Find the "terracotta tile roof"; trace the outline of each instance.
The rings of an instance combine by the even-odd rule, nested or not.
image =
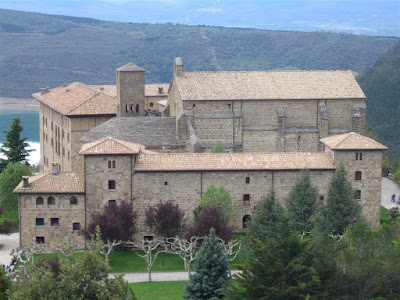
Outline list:
[[[332,99],[355,98],[365,98],[364,94],[350,71],[223,71],[221,72],[184,72],[182,76],[174,76],[176,82],[183,100],[239,100],[278,99]]]
[[[164,97],[168,96],[168,94],[169,84],[146,84],[145,87],[145,96],[164,96]],[[162,88],[162,93],[160,94],[159,92],[159,88]]]
[[[330,148],[334,150],[354,150],[358,149],[363,150],[385,150],[388,148],[372,139],[362,135],[352,132],[343,134],[340,135],[336,135],[320,139],[321,142],[325,144]]]
[[[33,176],[29,177],[29,188],[22,188],[22,180],[18,185],[13,192],[16,193],[84,193],[84,180],[83,173],[65,172],[61,171],[58,176],[54,177],[51,173],[47,173]]]
[[[139,144],[123,141],[118,139],[111,138],[110,136],[106,138],[82,145],[81,149],[79,154],[88,155],[111,154],[135,154],[139,152],[144,146]]]
[[[168,95],[169,84],[146,84],[145,87],[145,96],[162,96],[167,97]],[[98,91],[100,91],[111,96],[116,98],[117,94],[116,87],[116,85],[90,85],[90,87]],[[159,88],[162,87],[163,89],[163,94],[159,94]]]
[[[116,70],[121,72],[122,70],[122,72],[127,71],[136,71],[145,72],[145,69],[142,68],[136,65],[131,62],[130,62],[126,64],[125,65],[118,68]]]
[[[211,170],[297,170],[306,168],[311,169],[336,169],[332,157],[329,153],[187,153],[165,154],[146,154],[140,153],[137,160],[135,170],[138,171],[178,171]]]
[[[44,94],[38,93],[32,94],[37,100],[50,107],[62,114],[67,115],[109,115],[116,114],[117,107],[116,104],[116,99],[109,95],[91,88],[91,87],[78,82],[76,82],[68,85],[50,89],[49,92]]]

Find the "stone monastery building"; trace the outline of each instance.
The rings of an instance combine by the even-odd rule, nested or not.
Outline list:
[[[274,187],[279,198],[285,199],[301,169],[309,168],[314,184],[318,186],[321,202],[326,199],[328,185],[337,166],[344,163],[367,220],[373,228],[379,227],[382,153],[386,147],[365,136],[365,96],[350,71],[266,71],[184,72],[181,58],[175,58],[174,73],[170,84],[145,84],[145,70],[131,63],[117,69],[116,86],[89,86],[77,82],[52,89],[44,89],[33,95],[40,103],[41,174],[24,178],[13,192],[19,194],[20,244],[60,242],[65,235],[76,235],[80,242],[80,248],[84,247],[83,237],[78,236],[79,229],[86,227],[93,213],[100,210],[110,201],[130,200],[138,214],[138,237],[154,235],[144,226],[144,211],[160,201],[172,200],[186,211],[188,222],[192,222],[192,211],[200,202],[203,192],[211,184],[224,186],[231,194],[235,209],[232,224],[237,231],[246,227],[245,223],[254,213],[270,187]],[[215,141],[222,141],[228,153],[209,153]]]

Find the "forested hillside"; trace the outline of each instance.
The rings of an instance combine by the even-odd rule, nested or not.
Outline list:
[[[397,42],[388,52],[377,60],[374,65],[361,76],[358,80],[367,98],[367,119],[368,125],[372,127],[382,143],[389,147],[387,154],[393,158],[400,157],[400,42]]]
[[[0,13],[0,96],[9,97],[28,97],[42,87],[53,87],[75,81],[79,81],[87,84],[111,84],[115,82],[115,68],[131,61],[146,69],[147,82],[169,82],[172,75],[173,57],[182,56],[185,70],[254,70],[277,69],[344,69],[345,65],[358,72],[362,72],[372,65],[376,59],[387,51],[398,40],[393,38],[319,32],[312,33],[201,26],[193,26],[166,24],[152,24],[122,23],[83,18],[39,14],[2,9]]]

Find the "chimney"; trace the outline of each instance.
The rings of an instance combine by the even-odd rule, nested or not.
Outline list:
[[[182,71],[183,67],[182,59],[180,57],[176,57],[174,61],[174,76],[178,76],[179,77],[183,75]]]
[[[160,94],[164,94],[163,87],[159,87],[158,90],[159,95]]]
[[[47,87],[45,88],[41,88],[40,93],[42,95],[49,93],[49,88]]]
[[[23,183],[22,188],[29,188],[29,176],[22,176],[22,181]]]
[[[58,177],[59,173],[59,169],[60,169],[59,163],[55,162],[53,162],[52,165],[52,176],[54,177]]]

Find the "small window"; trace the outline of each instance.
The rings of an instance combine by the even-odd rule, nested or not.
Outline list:
[[[360,152],[356,153],[356,160],[362,160],[362,155],[363,157],[362,153],[358,153]]]
[[[126,105],[126,112],[129,112],[129,105]]]
[[[250,177],[246,177],[246,181],[245,179],[246,184],[249,184],[250,182]]]
[[[153,107],[153,102],[150,102],[150,105],[148,106]]]
[[[146,241],[153,241],[154,237],[152,236],[145,236],[142,238]]]
[[[112,161],[112,168],[115,169],[116,167],[116,161]]]
[[[248,227],[248,223],[251,219],[251,216],[249,215],[245,215],[242,220],[242,228],[244,228],[244,229]]]
[[[43,197],[37,197],[36,200],[36,205],[43,205],[44,204],[44,200]]]
[[[116,188],[116,184],[115,180],[109,180],[108,183],[108,189],[110,190],[111,189],[115,189]]]
[[[76,196],[72,196],[70,199],[70,205],[77,205],[78,204],[78,200]]]
[[[250,195],[248,194],[244,194],[243,196],[243,200],[246,201],[250,201]]]
[[[68,132],[67,137],[68,143],[70,140],[70,136]]]
[[[51,196],[49,198],[48,196],[47,203],[49,205],[55,205],[55,198]]]
[[[230,103],[226,105],[228,105],[229,108],[231,105]]]
[[[44,218],[36,218],[36,226],[44,226]]]
[[[136,113],[139,113],[139,104],[137,104],[136,107]]]
[[[45,238],[43,237],[36,237],[36,243],[39,244],[44,244],[45,242]]]
[[[109,205],[115,205],[116,204],[116,200],[110,200],[108,201]]]
[[[108,161],[108,169],[111,169],[112,163],[111,165],[111,161]]]
[[[55,226],[53,227],[59,226],[59,218],[51,218],[51,226]]]
[[[320,200],[323,201],[324,200],[324,196],[320,196]]]
[[[355,174],[355,179],[356,181],[360,181],[362,177],[362,175],[361,171],[356,171]]]
[[[165,182],[164,185],[167,186],[168,184],[168,182]]]
[[[72,225],[73,231],[77,231],[80,230],[80,223],[73,223]]]
[[[356,200],[360,200],[361,198],[361,190],[356,190],[355,192],[355,196]]]
[[[196,107],[196,104],[193,104],[193,107]]]
[[[68,151],[68,160],[70,160],[70,151]]]

